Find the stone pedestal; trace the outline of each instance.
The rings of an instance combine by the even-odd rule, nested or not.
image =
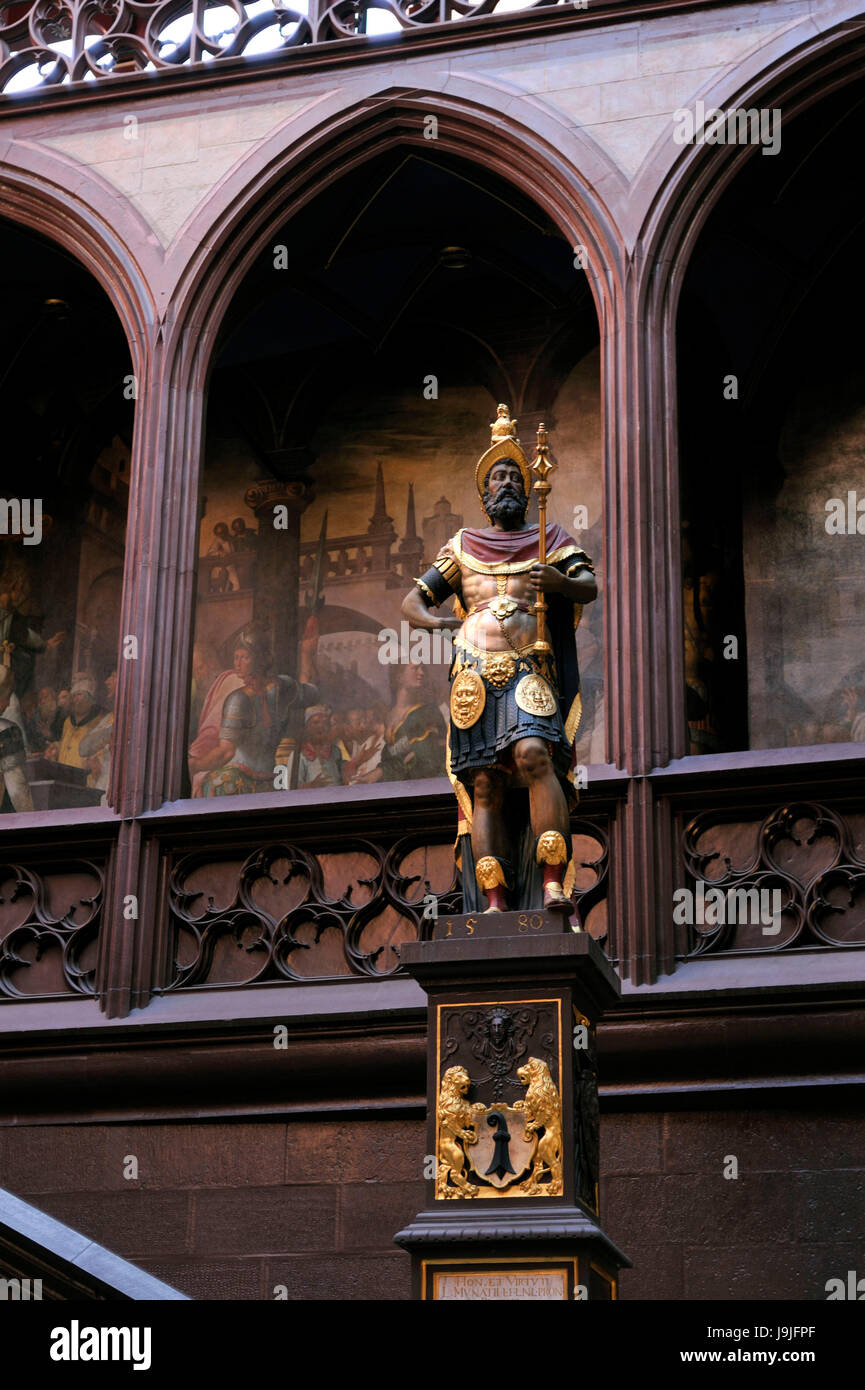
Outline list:
[[[540,911],[441,916],[430,941],[404,945],[400,960],[428,995],[428,1195],[425,1209],[394,1240],[412,1255],[414,1297],[421,1299],[615,1299],[618,1270],[630,1263],[601,1229],[598,1213],[598,1120],[595,1027],[603,1012],[619,998],[619,980],[597,943],[584,932],[574,931],[563,914]]]

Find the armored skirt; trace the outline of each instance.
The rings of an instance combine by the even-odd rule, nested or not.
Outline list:
[[[458,636],[453,643],[457,649],[451,672],[450,774],[470,784],[472,771],[497,766],[513,772],[510,750],[521,738],[538,737],[548,744],[557,774],[565,779],[571,763],[571,743],[567,736],[557,692],[554,666],[550,658],[535,652],[531,646],[514,651],[482,651]]]

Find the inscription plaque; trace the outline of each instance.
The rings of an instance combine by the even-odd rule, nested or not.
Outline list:
[[[458,1258],[426,1259],[421,1262],[420,1297],[432,1301],[522,1301],[531,1300],[566,1301],[587,1296],[587,1290],[578,1282],[578,1259],[558,1256],[551,1259],[537,1258],[532,1252],[516,1258],[504,1255],[493,1258]]]
[[[556,1300],[567,1300],[567,1271],[563,1268],[558,1270],[536,1271],[506,1271],[451,1273],[434,1273],[433,1278],[433,1297],[434,1301],[451,1300]]]

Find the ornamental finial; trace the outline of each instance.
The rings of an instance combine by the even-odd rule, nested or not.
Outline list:
[[[511,419],[509,408],[506,404],[500,403],[497,407],[497,419],[491,423],[491,444],[495,444],[503,439],[517,439],[517,419]]]

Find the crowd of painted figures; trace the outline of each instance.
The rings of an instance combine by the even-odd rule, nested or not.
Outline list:
[[[189,770],[192,795],[202,797],[274,790],[284,785],[311,788],[441,776],[445,758],[446,725],[443,710],[429,690],[426,668],[412,665],[391,668],[389,700],[351,672],[318,655],[318,635],[313,618],[302,644],[299,679],[274,674],[266,643],[253,630],[238,637],[228,669],[215,650],[197,644],[194,655]],[[65,631],[44,638],[31,623],[29,582],[23,571],[0,578],[0,811],[32,811],[34,780],[55,782],[56,804],[68,804],[72,788],[90,804],[106,803],[111,769],[116,669],[103,676],[91,670],[64,669],[63,657],[73,644]],[[248,541],[234,533],[231,553],[250,547]],[[39,668],[63,673],[52,681],[36,679]],[[231,561],[219,581],[231,586]]]
[[[236,642],[230,669],[213,670],[214,653],[203,644],[196,645],[193,658],[192,736],[188,761],[193,796],[206,797],[269,791],[285,786],[314,788],[442,776],[445,763],[446,724],[443,712],[427,688],[430,674],[423,665],[392,666],[392,701],[388,704],[370,697],[370,688],[362,681],[334,683],[330,668],[318,669],[316,620],[311,618],[301,648],[299,679],[272,673],[268,646],[254,631],[242,633]]]
[[[29,582],[24,571],[13,571],[0,580],[0,770],[2,774],[1,811],[25,811],[34,809],[28,767],[38,760],[56,764],[58,781],[70,780],[102,794],[91,800],[105,802],[111,766],[116,669],[101,681],[93,671],[78,670],[61,683],[37,685],[33,677],[37,657],[53,652],[61,653],[67,645],[67,633],[59,632],[47,639],[35,631],[26,615],[29,607]]]
[[[271,791],[285,785],[301,788],[349,786],[441,776],[444,768],[447,712],[425,666],[408,663],[388,668],[390,687],[387,699],[349,668],[333,661],[320,649],[313,621],[301,645],[299,679],[275,675],[266,645],[256,635],[240,634],[228,665],[221,647],[195,645],[188,763],[191,795],[201,797]],[[111,769],[116,671],[74,670],[62,660],[73,645],[64,631],[45,638],[31,626],[30,583],[24,570],[7,568],[0,583],[0,812],[32,810],[31,782],[54,774],[59,785],[87,786],[93,803],[106,801]],[[832,719],[789,724],[786,742],[798,744],[860,740],[865,736],[865,714],[859,688],[845,681],[831,702]],[[208,578],[212,592],[230,592],[238,585],[234,570],[255,548],[255,533],[236,520],[206,553],[216,567]],[[39,668],[60,673],[53,680],[37,680]],[[587,669],[584,696],[591,707],[591,670]],[[689,688],[697,686],[687,661],[689,646],[686,632],[686,666]],[[601,726],[599,713],[588,709],[588,724]],[[583,650],[589,668],[593,652]]]

